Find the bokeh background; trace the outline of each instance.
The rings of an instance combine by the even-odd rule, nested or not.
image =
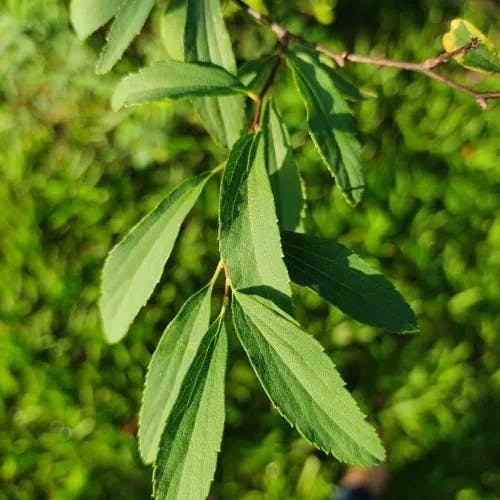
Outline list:
[[[150,305],[142,311],[124,342],[112,347],[104,343],[96,306],[100,269],[108,249],[175,185],[192,174],[217,165],[224,155],[203,132],[187,103],[162,103],[120,113],[110,112],[109,97],[121,74],[164,56],[160,33],[162,3],[114,72],[101,78],[92,72],[104,34],[99,32],[85,45],[80,44],[69,26],[67,2],[60,0],[0,0],[0,499],[150,499],[151,470],[140,463],[135,436],[143,379],[150,355],[162,331],[185,299],[208,279],[216,263],[217,182],[211,182],[184,229]],[[401,337],[355,323],[311,293],[296,289],[296,312],[304,327],[323,343],[369,418],[378,427],[389,452],[390,481],[386,499],[425,499],[492,500],[500,497],[500,102],[484,113],[472,100],[424,77],[375,67],[347,67],[349,77],[378,92],[379,98],[354,105],[364,149],[367,183],[365,199],[355,210],[344,203],[325,168],[320,163],[304,130],[304,110],[286,72],[279,79],[277,97],[291,131],[308,194],[308,231],[338,240],[354,249],[393,280],[418,314],[420,334]],[[336,487],[345,467],[306,444],[272,409],[236,342],[232,341],[227,382],[227,426],[213,490],[214,498],[228,500],[325,500]],[[324,0],[273,0],[255,3],[294,30],[335,47],[417,61],[440,52],[440,38],[452,17],[465,17],[484,30],[500,48],[499,4],[494,1],[423,0],[419,2]],[[227,4],[228,22],[239,61],[259,56],[274,47],[273,36]],[[452,62],[443,70],[465,83],[492,89],[500,80],[464,72]]]

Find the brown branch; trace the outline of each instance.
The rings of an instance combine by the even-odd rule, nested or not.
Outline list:
[[[265,96],[272,86],[274,82],[279,68],[281,63],[283,53],[286,51],[288,40],[286,37],[279,38],[279,52],[275,62],[267,79],[262,88],[257,96],[256,101],[256,107],[253,118],[252,122],[251,131],[255,133],[258,129],[259,131],[261,114]]]
[[[410,62],[344,52],[336,52],[323,45],[313,43],[299,35],[291,32],[247,4],[242,0],[232,0],[252,17],[275,33],[280,41],[287,40],[295,40],[330,58],[340,67],[344,67],[347,61],[355,63],[368,64],[385,67],[390,67],[419,73],[444,84],[471,97],[485,110],[488,106],[488,99],[500,99],[500,91],[490,92],[479,92],[469,87],[462,85],[433,70],[438,66],[449,61],[453,57],[464,54],[479,47],[480,42],[477,38],[473,38],[466,44],[452,51],[446,52],[421,62]]]

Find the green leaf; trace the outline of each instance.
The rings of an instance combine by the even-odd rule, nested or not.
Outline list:
[[[70,7],[70,16],[71,22],[79,38],[83,40],[105,24],[115,15],[121,6],[127,0],[72,0]]]
[[[374,429],[368,424],[353,398],[345,388],[345,384],[321,346],[314,338],[304,332],[293,319],[277,310],[274,305],[258,297],[236,292],[232,307],[234,324],[238,335],[257,375],[272,402],[282,415],[307,439],[326,452],[345,462],[367,466],[379,463],[384,460],[384,450]]]
[[[242,137],[232,148],[223,175],[220,200],[219,225],[220,255],[226,262],[232,288],[239,289],[257,287],[265,287],[266,295],[286,310],[290,310],[290,291],[288,274],[283,260],[280,239],[273,198],[265,163],[263,142],[261,132]]]
[[[186,61],[194,61],[209,62],[223,67],[232,74],[236,74],[236,64],[231,42],[224,23],[219,0],[187,0],[187,15],[184,44]],[[195,107],[211,137],[223,147],[229,149],[241,135],[244,122],[244,100],[240,97],[208,97],[195,100]]]
[[[221,67],[205,63],[186,63],[175,61],[163,61],[124,78],[118,85],[112,98],[112,108],[117,110],[124,106],[136,105],[168,98],[172,99],[212,95],[227,95],[245,92],[244,88],[237,78]]]
[[[256,94],[259,94],[269,77],[276,63],[278,56],[274,54],[264,56],[258,59],[248,61],[241,66],[238,71],[238,77],[242,83]]]
[[[97,74],[104,74],[110,70],[122,56],[124,52],[135,37],[140,32],[146,21],[154,5],[155,0],[124,0],[116,15],[107,37],[107,42],[101,54],[97,63],[96,70]]]
[[[350,203],[355,204],[361,200],[364,184],[364,180],[360,158],[361,154],[361,149],[355,133],[351,111],[332,79],[330,73],[330,69],[321,64],[316,54],[306,48],[299,45],[295,45],[290,49],[287,61],[293,72],[294,80],[306,106],[309,131],[319,153],[324,162],[336,179],[336,183]]]
[[[396,289],[380,272],[373,269],[357,255],[339,243],[303,234],[284,232],[282,238],[285,261],[292,279],[297,284],[309,287],[335,306],[358,321],[394,332],[413,332],[417,330],[416,318],[410,307]]]
[[[374,98],[377,96],[375,92],[368,90],[362,89],[355,85],[347,79],[338,71],[326,62],[320,57],[320,60],[324,70],[327,71],[333,84],[334,84],[345,99],[352,101],[356,101]]]
[[[153,475],[153,490],[155,498],[163,500],[205,500],[209,492],[212,479],[216,469],[217,455],[220,450],[224,421],[224,384],[227,350],[227,337],[222,316],[211,325],[206,335],[183,383],[179,397],[173,409],[162,437]]]
[[[500,72],[500,60],[495,50],[493,43],[479,30],[471,23],[464,19],[456,19],[452,20],[450,29],[443,37],[443,45],[446,51],[450,52],[459,48],[469,43],[472,38],[476,38],[480,41],[480,46],[465,53],[454,57],[457,62],[466,68],[474,71],[483,72]]]
[[[146,377],[139,422],[139,449],[144,462],[149,464],[155,459],[160,441],[165,425],[179,394],[183,382],[209,326],[212,286],[207,286],[187,300],[177,315],[166,328],[151,359]]]
[[[179,61],[184,61],[184,31],[186,22],[187,10],[187,5],[186,0],[172,0],[169,4],[164,15],[163,16],[161,26],[161,33],[163,44],[167,53],[171,59]]]
[[[275,106],[271,103],[266,106],[263,114],[262,123],[263,134],[265,143],[266,164],[274,197],[280,229],[294,231],[302,228],[302,217],[304,210],[304,203],[301,180],[294,158],[287,129]]]
[[[105,262],[102,274],[102,286],[99,304],[106,340],[111,343],[118,342],[126,333],[130,324],[151,295],[162,273],[165,264],[172,250],[180,229],[181,224],[196,201],[209,177],[208,173],[186,181],[174,190],[153,210],[143,218],[109,254]]]

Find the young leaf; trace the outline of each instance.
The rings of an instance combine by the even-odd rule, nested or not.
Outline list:
[[[282,238],[285,259],[292,281],[303,286],[308,286],[332,304],[358,321],[394,332],[408,333],[417,331],[416,317],[410,307],[390,282],[379,272],[370,267],[357,255],[339,243],[303,234],[284,232]]]
[[[237,78],[221,67],[205,63],[186,63],[175,61],[162,61],[124,78],[118,85],[112,98],[112,108],[117,110],[124,106],[136,105],[168,98],[173,98],[171,99],[212,95],[227,95],[245,92],[244,88]]]
[[[265,143],[266,166],[268,170],[280,227],[283,230],[295,231],[301,228],[304,203],[301,181],[297,166],[293,158],[293,154],[287,129],[275,106],[271,103],[266,106],[263,114],[262,123],[263,135]]]
[[[117,12],[121,6],[126,0],[71,0],[70,13],[71,22],[79,38],[83,40],[109,21]]]
[[[226,262],[232,287],[236,289],[259,287],[265,287],[268,298],[273,299],[286,310],[290,310],[290,294],[289,279],[282,255],[279,231],[275,213],[274,202],[265,163],[263,142],[261,133],[243,136],[232,148],[223,175],[220,200],[219,225],[220,255]]]
[[[103,74],[109,71],[121,57],[133,39],[141,30],[154,5],[155,0],[124,0],[117,13],[109,32],[107,36],[107,42],[101,54],[97,63],[96,70],[96,74]],[[105,4],[108,0],[101,2]]]
[[[153,474],[153,490],[155,498],[163,500],[206,500],[216,467],[217,455],[220,450],[224,421],[224,384],[227,350],[227,337],[222,316],[209,329],[187,374],[180,393],[162,436]]]
[[[169,3],[165,13],[162,19],[161,28],[161,34],[164,46],[167,53],[171,59],[179,61],[184,61],[184,30],[186,22],[187,10],[186,0],[172,0]]]
[[[367,466],[379,463],[384,460],[384,450],[374,429],[368,424],[353,398],[345,388],[344,383],[332,362],[315,339],[301,330],[297,323],[261,298],[235,291],[232,309],[235,328],[257,375],[272,402],[284,417],[307,439],[326,452],[345,462]]]
[[[469,43],[472,38],[476,38],[480,41],[480,46],[465,53],[454,57],[457,62],[466,68],[474,71],[483,72],[500,72],[500,60],[495,50],[493,43],[479,30],[474,25],[468,21],[463,19],[454,19],[451,23],[450,30],[442,37],[443,45],[446,51],[450,52]]]
[[[167,327],[161,338],[153,355],[147,372],[139,421],[139,448],[143,461],[148,464],[155,459],[162,434],[171,411],[177,399],[183,382],[209,326],[212,286],[207,286],[187,300],[177,315]]]
[[[351,111],[331,77],[329,68],[321,64],[316,54],[306,48],[296,44],[290,49],[287,61],[293,72],[294,80],[306,106],[309,131],[319,153],[324,162],[336,179],[336,183],[350,203],[355,204],[361,200],[364,185],[364,181],[360,159],[361,149],[355,133]]]
[[[196,61],[209,62],[223,67],[232,74],[236,74],[236,64],[231,42],[224,23],[219,0],[187,0],[187,14],[184,43],[186,61]],[[223,147],[229,149],[241,135],[244,121],[244,101],[242,97],[206,97],[195,100],[195,105],[204,125],[214,140]]]
[[[174,190],[153,210],[143,218],[109,254],[105,262],[102,274],[102,285],[99,306],[107,341],[111,343],[118,342],[126,333],[130,324],[151,295],[161,275],[165,264],[171,252],[180,229],[180,225],[196,201],[209,177],[208,173],[186,181]]]

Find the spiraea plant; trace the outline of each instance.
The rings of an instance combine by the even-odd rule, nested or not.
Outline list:
[[[170,193],[112,249],[103,267],[100,307],[105,336],[109,344],[119,342],[156,287],[184,221],[207,183],[220,181],[218,242],[220,259],[205,287],[188,298],[159,340],[148,369],[139,421],[139,451],[146,464],[154,463],[153,488],[156,499],[203,500],[209,493],[223,434],[225,405],[224,393],[229,320],[265,392],[281,415],[314,445],[341,461],[369,466],[384,461],[385,451],[375,430],[369,425],[322,346],[301,328],[293,316],[290,282],[309,288],[356,320],[396,333],[411,333],[417,330],[415,314],[393,285],[352,251],[337,242],[304,233],[304,191],[285,122],[273,99],[273,87],[279,72],[292,78],[307,115],[307,130],[325,167],[330,171],[347,202],[355,206],[362,198],[364,186],[361,152],[349,101],[374,97],[344,78],[341,69],[348,63],[376,64],[416,72],[467,94],[485,109],[490,100],[500,97],[500,92],[479,92],[452,80],[436,69],[453,58],[468,69],[500,73],[500,62],[490,41],[468,21],[456,19],[443,39],[446,52],[424,62],[408,62],[335,51],[292,33],[240,0],[234,1],[252,19],[273,31],[278,39],[274,52],[238,66],[218,0],[172,0],[164,14],[167,50],[164,60],[127,76],[118,84],[111,101],[114,109],[166,99],[189,99],[210,136],[227,152],[227,160],[212,170],[184,181]],[[72,0],[71,11],[73,26],[82,40],[112,20],[96,69],[98,75],[110,71],[142,28],[154,6],[155,0]],[[213,290],[222,289],[220,314],[211,318]],[[220,279],[224,287],[214,287]]]

